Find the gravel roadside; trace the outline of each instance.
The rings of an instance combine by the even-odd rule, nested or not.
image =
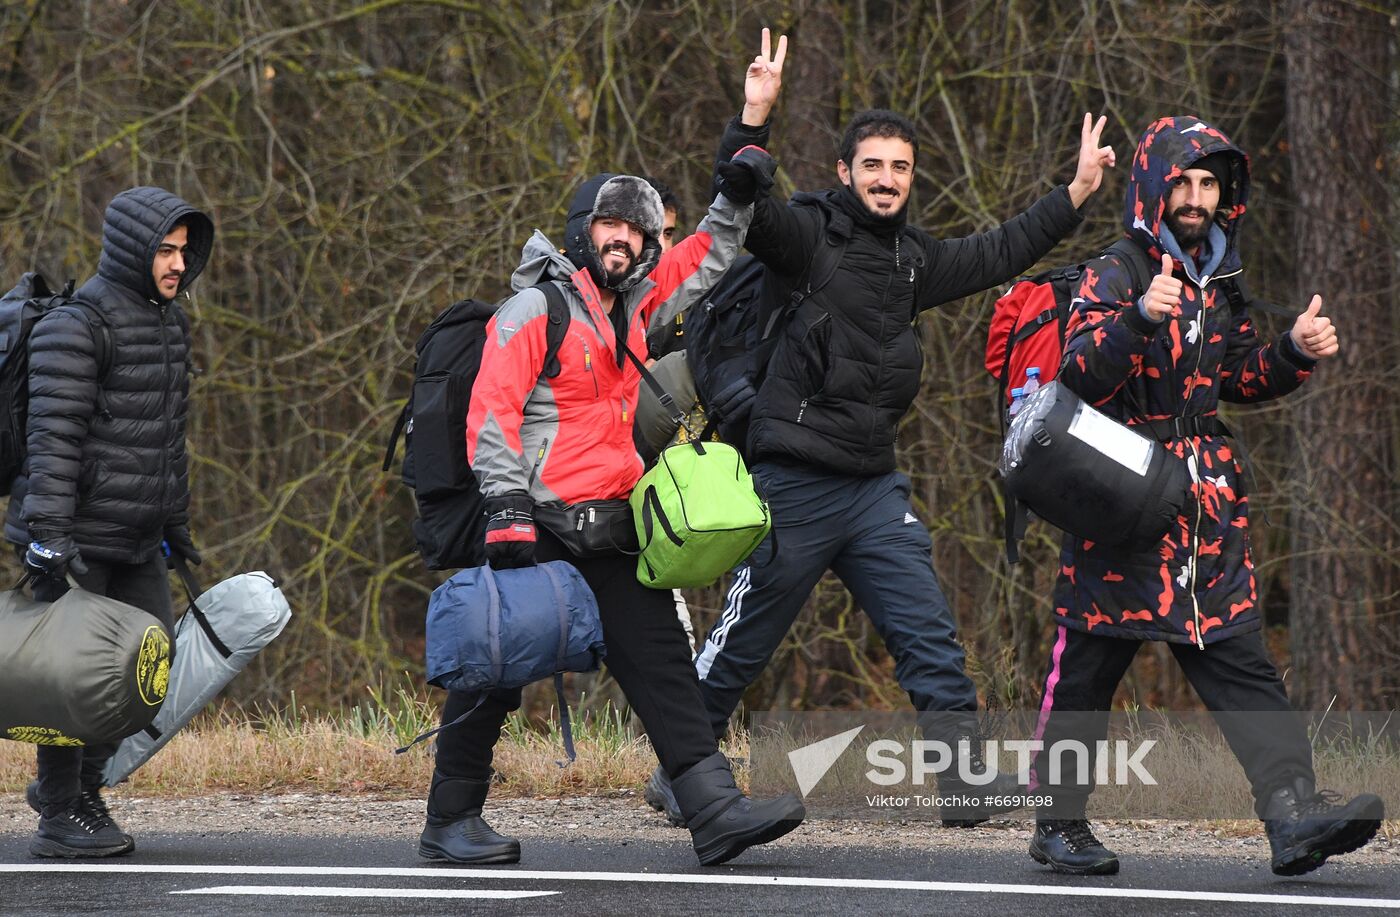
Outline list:
[[[227,793],[182,798],[141,796],[113,790],[107,794],[115,816],[132,833],[273,833],[306,836],[358,834],[363,836],[402,837],[406,845],[415,841],[423,820],[423,800],[364,795]],[[666,824],[636,792],[609,797],[578,797],[563,799],[502,799],[489,802],[488,817],[497,831],[522,838],[557,838],[562,832],[579,831],[596,840],[616,839],[630,844],[684,840],[687,834]],[[1030,820],[997,820],[973,830],[942,829],[933,819],[861,820],[810,819],[797,831],[776,843],[823,847],[870,846],[929,850],[947,849],[999,851],[1024,857],[1032,825]],[[1175,859],[1214,857],[1254,859],[1266,864],[1270,853],[1260,826],[1237,822],[1211,824],[1166,821],[1134,822],[1094,823],[1100,838],[1124,857],[1167,857]],[[1334,862],[1361,865],[1400,865],[1400,840],[1391,821],[1369,846]],[[0,836],[32,833],[36,818],[18,793],[0,795]]]

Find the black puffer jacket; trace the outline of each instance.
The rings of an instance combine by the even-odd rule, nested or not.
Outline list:
[[[826,286],[806,299],[784,328],[759,391],[750,426],[748,453],[752,459],[794,462],[843,474],[870,476],[894,471],[897,426],[918,392],[924,356],[913,323],[918,313],[1007,281],[1032,266],[1080,223],[1081,217],[1061,185],[1020,214],[989,232],[943,241],[913,227],[880,225],[848,188],[796,195],[788,205],[764,197],[757,202],[745,246],[777,276],[779,289],[790,289],[801,281],[828,225],[848,221],[853,229],[839,268]],[[767,128],[748,128],[735,119],[725,140],[728,146],[767,145]]]
[[[96,341],[100,332],[80,308],[62,308],[42,317],[30,336],[28,453],[21,475],[15,480],[5,524],[5,538],[17,544],[58,534],[71,534],[85,559],[135,564],[149,559],[159,547],[165,528],[187,524],[189,498],[185,441],[189,340],[187,319],[175,301],[161,299],[151,270],[158,245],[182,219],[189,230],[181,292],[193,282],[207,263],[213,242],[213,222],[181,199],[159,188],[139,187],[120,193],[107,207],[98,273],[80,288],[77,296],[100,311],[111,334],[111,369],[100,385]]]

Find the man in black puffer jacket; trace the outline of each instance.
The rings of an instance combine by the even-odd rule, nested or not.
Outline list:
[[[171,628],[173,613],[162,547],[197,565],[201,560],[189,536],[186,428],[190,340],[187,319],[174,299],[194,281],[209,260],[214,236],[212,220],[176,196],[156,187],[138,187],[118,194],[106,209],[99,269],[76,293],[102,320],[77,306],[59,307],[36,322],[30,338],[27,458],[13,485],[5,526],[6,539],[17,545],[27,567],[39,574],[34,596],[49,602],[66,591],[66,574],[85,588],[146,610]],[[27,795],[42,817],[30,853],[50,857],[100,857],[130,852],[135,844],[112,820],[100,795],[103,767],[116,749],[114,744],[77,747],[37,746],[37,779]]]
[[[1098,141],[1104,123],[1085,114],[1076,176],[994,230],[960,239],[938,239],[904,222],[918,152],[913,125],[892,111],[870,111],[857,116],[846,132],[836,165],[839,187],[795,196],[786,206],[768,197],[757,202],[745,246],[765,265],[772,302],[785,302],[799,285],[809,292],[780,328],[776,347],[751,405],[746,455],[772,510],[775,531],[737,572],[724,611],[695,660],[704,698],[716,734],[724,732],[745,688],[760,675],[824,570],[835,571],[873,622],[895,660],[895,675],[916,706],[926,737],[957,744],[965,739],[980,771],[976,690],[967,675],[952,613],[932,569],[930,534],[910,505],[910,481],[894,467],[897,426],[919,391],[924,356],[914,326],[919,313],[1011,279],[1045,255],[1082,221],[1078,209],[1099,184],[1114,155]],[[768,125],[736,118],[722,148],[767,144]],[[809,267],[821,246],[840,246],[840,264],[828,281],[813,290]],[[979,803],[957,811],[943,810],[945,825],[972,825],[1007,807]],[[976,792],[945,773],[939,789],[971,796]],[[1003,780],[976,794],[987,798],[1015,788]]]

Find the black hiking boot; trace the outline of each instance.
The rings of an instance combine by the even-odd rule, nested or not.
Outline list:
[[[939,775],[938,785],[939,795],[945,804],[939,809],[942,826],[953,828],[970,828],[984,823],[994,816],[1009,813],[1023,807],[1019,801],[1026,791],[1015,774],[998,774],[990,783],[979,785],[970,784],[962,780],[958,770],[959,764]],[[955,736],[951,744],[955,756],[961,758],[964,742],[967,748],[967,774],[984,774],[988,768],[984,755],[984,737],[975,732]]]
[[[460,864],[497,864],[518,863],[520,856],[520,846],[518,840],[498,835],[481,816],[490,781],[448,777],[435,770],[427,803],[427,818],[418,849],[420,856],[435,861],[445,860]]]
[[[1270,794],[1262,816],[1272,851],[1271,869],[1274,874],[1284,876],[1302,875],[1321,867],[1329,857],[1357,850],[1374,837],[1384,817],[1384,803],[1374,794],[1362,794],[1344,803],[1339,795],[1327,791],[1317,792],[1310,780],[1299,778]]]
[[[1069,820],[1038,821],[1029,846],[1029,855],[1038,863],[1049,866],[1055,872],[1072,875],[1112,875],[1118,873],[1120,864],[1116,854],[1104,847],[1094,835],[1086,819]]]
[[[112,817],[98,786],[84,788],[77,802],[78,810],[92,821],[99,830],[114,829],[120,837],[125,849],[121,853],[133,852],[135,848],[134,839],[120,828]],[[27,804],[37,813],[42,814],[43,808],[39,798],[39,783],[36,779],[26,786],[25,796]]]
[[[644,789],[644,799],[654,810],[663,813],[668,823],[675,827],[685,827],[685,819],[681,812],[671,785],[671,781],[659,764],[649,778]]]
[[[736,787],[729,762],[722,753],[716,751],[671,782],[679,808],[692,835],[693,845],[702,865],[709,866],[724,863],[751,847],[776,840],[796,828],[806,816],[802,802],[790,793],[774,799],[755,801],[742,794]]]
[[[80,798],[73,800],[68,807],[50,816],[41,816],[37,830],[29,845],[29,853],[35,857],[56,858],[98,858],[129,854],[134,848],[131,838],[120,831],[110,817],[102,818],[88,812]]]

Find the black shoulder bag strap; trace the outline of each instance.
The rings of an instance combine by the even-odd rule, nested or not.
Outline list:
[[[674,399],[655,378],[642,360],[632,351],[623,338],[619,336],[616,341],[622,351],[638,370],[644,382],[666,411],[671,422],[686,430],[688,439],[696,443],[696,450],[703,455],[704,449],[694,431],[688,426],[686,414],[679,408]]]

